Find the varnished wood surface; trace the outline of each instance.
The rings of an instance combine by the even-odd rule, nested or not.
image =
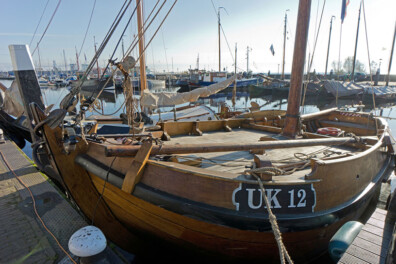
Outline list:
[[[155,236],[182,247],[194,248],[233,257],[264,258],[268,261],[278,262],[277,249],[272,232],[257,232],[257,230],[245,230],[201,220],[188,214],[182,215],[143,200],[109,183],[104,184],[104,180],[85,170],[73,161],[77,155],[86,154],[103,164],[125,175],[134,161],[134,157],[105,157],[105,144],[79,141],[75,151],[66,156],[62,151],[60,129],[52,130],[45,126],[46,137],[56,163],[74,199],[88,218],[94,218],[94,223],[103,230],[110,240],[128,249],[134,249],[139,243],[138,237],[146,234]],[[234,191],[243,183],[258,184],[255,180],[249,179],[242,175],[245,164],[253,162],[253,155],[247,151],[240,157],[238,152],[232,153],[220,153],[206,160],[217,159],[223,163],[228,162],[243,161],[237,170],[223,170],[227,167],[216,164],[207,164],[202,168],[164,161],[148,160],[139,182],[157,191],[167,193],[183,201],[191,201],[228,210],[236,210],[232,198]],[[317,195],[315,212],[332,209],[354,197],[372,180],[373,175],[377,175],[380,168],[375,162],[382,163],[386,154],[380,150],[380,144],[365,152],[352,147],[342,146],[327,148],[340,152],[342,158],[325,160],[320,156],[311,161],[312,171],[308,168],[288,176],[275,176],[272,181],[264,183],[269,186],[286,185],[312,185]],[[298,232],[284,232],[284,240],[293,259],[306,260],[324,251],[331,236],[345,221],[354,219],[360,215],[366,207],[362,207],[348,215],[340,221],[322,228]],[[175,136],[168,142],[162,143],[171,145],[212,141],[246,142],[258,142],[262,136],[277,137],[273,133],[259,130],[242,129],[233,125],[231,133],[223,130],[225,123],[217,123],[222,131],[205,133],[201,136]],[[297,161],[294,153],[302,152],[306,155],[321,150],[322,146],[283,150],[278,153],[274,150],[267,151],[274,162],[290,157]],[[361,164],[361,174],[358,181],[353,171],[357,164]],[[186,131],[191,131],[195,122],[189,122]],[[345,169],[345,161],[357,163]],[[352,158],[344,154],[351,151]],[[194,128],[202,129],[200,125]],[[345,189],[340,183],[345,183]],[[103,199],[98,198],[103,194]],[[225,158],[229,154],[233,155]]]

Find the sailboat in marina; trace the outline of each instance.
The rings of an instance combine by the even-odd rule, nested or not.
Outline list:
[[[366,113],[354,113],[333,109],[307,115],[299,114],[311,4],[311,0],[300,0],[290,88],[287,111],[275,110],[257,111],[222,120],[160,122],[148,131],[137,133],[130,126],[123,132],[109,134],[100,129],[107,125],[118,126],[118,122],[73,119],[65,122],[63,118],[76,102],[75,95],[70,94],[62,102],[63,107],[47,114],[31,100],[25,91],[38,85],[32,61],[27,45],[11,45],[10,50],[14,68],[30,119],[35,125],[33,130],[39,146],[49,157],[49,164],[58,172],[67,191],[86,217],[102,230],[108,239],[125,249],[134,252],[147,250],[152,254],[163,247],[179,254],[186,252],[213,260],[279,262],[280,258],[300,262],[311,261],[326,252],[330,238],[346,221],[360,220],[370,203],[377,200],[382,181],[388,178],[394,168],[395,156],[394,143],[386,121]]]

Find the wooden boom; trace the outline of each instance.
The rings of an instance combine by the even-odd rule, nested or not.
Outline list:
[[[240,151],[245,151],[263,149],[273,149],[286,148],[310,146],[325,145],[337,145],[349,143],[356,143],[358,139],[349,137],[347,138],[342,138],[309,139],[270,141],[272,142],[246,144],[225,144],[221,143],[203,144],[194,144],[153,146],[150,155],[167,154],[183,154],[196,153],[217,152]],[[105,147],[105,152],[106,156],[135,156],[141,147],[140,145],[110,145]]]

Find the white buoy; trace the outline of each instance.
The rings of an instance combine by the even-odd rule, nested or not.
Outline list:
[[[87,226],[82,228],[77,231],[70,237],[68,245],[70,252],[76,256],[81,257],[89,257],[94,256],[102,252],[106,248],[107,244],[106,238],[100,229],[94,226]]]
[[[0,131],[0,144],[5,143],[3,130],[1,128]]]

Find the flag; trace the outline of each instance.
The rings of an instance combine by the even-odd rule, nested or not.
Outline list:
[[[274,57],[275,52],[273,46],[273,44],[271,44],[270,49],[271,52]]]
[[[85,61],[87,61],[87,58],[85,53],[84,52]]]
[[[342,4],[341,17],[341,23],[343,23],[345,16],[346,18],[347,12],[347,6],[348,6],[350,1],[348,0],[342,0]]]

